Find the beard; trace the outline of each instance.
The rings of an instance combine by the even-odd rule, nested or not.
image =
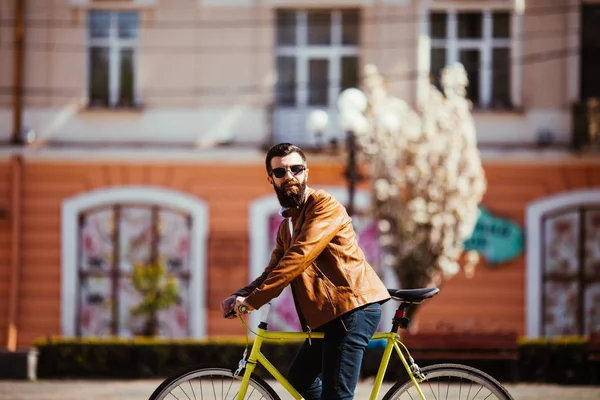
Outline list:
[[[274,184],[273,185],[275,191],[279,202],[282,207],[287,208],[294,208],[300,206],[303,202],[306,189],[306,182],[298,183],[292,183],[290,182],[279,187]]]

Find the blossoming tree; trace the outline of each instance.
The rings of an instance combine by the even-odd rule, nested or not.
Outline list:
[[[404,101],[391,95],[386,88],[384,80],[374,65],[365,66],[364,91],[349,88],[341,94],[338,103],[341,115],[342,126],[354,136],[359,156],[366,168],[373,185],[373,215],[377,222],[383,267],[392,267],[403,288],[414,288],[440,284],[463,268],[468,275],[472,274],[479,258],[475,251],[464,254],[463,242],[471,236],[478,217],[478,206],[486,189],[486,181],[477,147],[474,123],[471,114],[471,104],[466,97],[467,75],[461,63],[444,68],[441,77],[443,93],[431,84],[426,101],[415,110]]]

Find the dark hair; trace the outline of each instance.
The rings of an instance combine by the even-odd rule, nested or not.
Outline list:
[[[294,153],[298,153],[301,157],[305,164],[306,162],[306,157],[303,151],[298,147],[290,143],[280,143],[271,147],[268,151],[266,157],[266,167],[267,173],[271,174],[271,160],[275,157],[282,157]]]

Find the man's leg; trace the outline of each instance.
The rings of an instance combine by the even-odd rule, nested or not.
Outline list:
[[[378,326],[381,318],[381,304],[373,304],[350,312],[326,324],[323,328],[325,335],[323,346],[323,377],[322,400],[344,400],[353,399],[355,389],[359,378],[360,368],[365,349]]]
[[[323,340],[319,339],[313,339],[311,344],[306,340],[303,344],[293,360],[288,373],[288,380],[300,393],[306,400],[321,400],[322,387],[322,383],[318,376],[321,372],[323,348]]]

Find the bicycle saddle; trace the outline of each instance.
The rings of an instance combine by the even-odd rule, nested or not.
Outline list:
[[[394,300],[406,302],[416,303],[421,302],[434,296],[440,292],[439,288],[422,288],[418,289],[388,289],[389,294]]]

